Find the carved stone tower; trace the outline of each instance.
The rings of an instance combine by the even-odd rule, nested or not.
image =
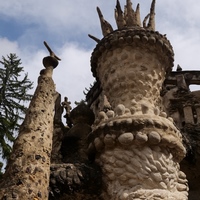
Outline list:
[[[53,69],[57,67],[59,58],[54,54],[45,41],[44,43],[50,53],[50,56],[44,57],[43,62],[45,69],[41,70],[38,80],[38,84],[33,97],[31,101],[24,121],[20,128],[19,134],[14,144],[12,153],[9,159],[5,174],[0,186],[0,199],[5,200],[11,199],[30,200],[48,200],[49,193],[48,189],[50,173],[50,160],[52,148],[53,126],[54,111],[55,101],[58,95],[55,89],[55,85],[53,79],[52,80]]]
[[[101,96],[105,96],[110,104],[111,109],[107,109],[99,108],[97,103],[103,101],[99,98],[91,106],[95,112],[96,118],[96,122],[93,127],[93,130],[89,137],[90,142],[88,150],[91,156],[95,153],[95,161],[102,166],[104,186],[103,199],[165,199],[182,200],[187,199],[188,193],[188,189],[186,177],[184,173],[180,171],[179,162],[185,157],[185,150],[182,144],[182,138],[181,134],[174,124],[172,119],[164,112],[160,93],[166,74],[170,72],[173,66],[174,57],[172,46],[166,37],[155,31],[155,0],[152,1],[150,12],[144,20],[142,26],[140,19],[140,11],[139,4],[134,12],[131,1],[127,0],[124,12],[122,10],[118,0],[115,13],[118,29],[113,31],[112,27],[104,18],[99,8],[97,8],[104,37],[101,41],[90,35],[91,38],[98,42],[96,47],[93,52],[91,59],[91,65],[93,74],[96,78],[102,90]]]

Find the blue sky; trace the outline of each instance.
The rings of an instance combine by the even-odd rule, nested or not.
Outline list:
[[[16,1],[10,0],[0,1],[0,56],[5,56],[10,53],[15,53],[21,58],[25,71],[29,73],[29,78],[36,83],[39,72],[43,67],[41,63],[44,56],[49,55],[43,44],[45,39],[51,47],[62,60],[59,65],[55,70],[54,75],[54,80],[56,84],[57,91],[61,93],[63,97],[67,95],[72,102],[84,99],[83,90],[89,87],[94,80],[90,71],[90,56],[93,48],[97,44],[86,35],[89,33],[101,39],[102,38],[100,25],[96,10],[96,6],[100,7],[106,20],[112,24],[114,29],[116,28],[114,20],[114,11],[116,0],[61,0],[57,1],[53,0],[20,0]],[[156,30],[163,34],[167,34],[168,39],[170,40],[174,48],[175,56],[174,71],[178,63],[185,70],[200,70],[199,51],[200,53],[200,0],[194,0],[186,1],[180,0],[157,0],[156,9]],[[150,8],[151,0],[132,0],[134,9],[139,2],[141,6],[141,18],[143,19],[148,13]],[[122,7],[124,6],[126,0],[120,0]]]

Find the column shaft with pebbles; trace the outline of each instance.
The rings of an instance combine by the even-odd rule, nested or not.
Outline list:
[[[111,25],[104,19],[99,7],[98,9],[104,38],[99,40],[93,36],[88,35],[98,43],[92,54],[91,61],[91,65],[93,74],[100,83],[103,91],[111,105],[113,110],[101,111],[92,132],[89,137],[90,143],[88,150],[90,154],[96,152],[95,160],[102,166],[104,185],[104,190],[103,199],[121,200],[128,199],[151,199],[182,200],[187,199],[188,191],[187,181],[184,173],[180,171],[179,162],[185,157],[185,149],[182,143],[182,138],[181,134],[174,124],[172,119],[167,117],[162,110],[162,102],[160,96],[161,88],[166,75],[173,67],[174,56],[172,46],[166,37],[155,31],[155,0],[152,1],[150,12],[141,24],[140,18],[139,4],[134,12],[131,1],[127,0],[124,13],[118,0],[115,13],[118,29],[113,31]]]
[[[8,166],[5,173],[5,177],[1,183],[0,188],[0,199],[11,200],[11,199],[26,200],[48,200],[48,190],[50,171],[50,161],[52,146],[53,123],[54,111],[56,96],[55,85],[52,79],[53,70],[58,64],[57,58],[58,59],[48,46],[45,42],[46,46],[50,52],[50,56],[44,58],[43,62],[45,69],[42,70],[38,79],[38,85],[32,99],[23,123],[20,128],[20,131],[18,137],[15,142],[13,147],[13,151],[8,162]]]

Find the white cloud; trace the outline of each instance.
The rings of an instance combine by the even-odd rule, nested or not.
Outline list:
[[[79,47],[78,45],[74,44],[66,43],[63,47],[59,49],[60,54],[59,55],[62,59],[58,66],[54,71],[54,78],[56,85],[57,90],[64,95],[69,97],[69,98],[73,103],[76,99],[76,101],[80,101],[81,99],[85,99],[83,92],[86,88],[87,88],[94,82],[94,78],[93,78],[91,73],[90,72],[90,60],[91,50],[86,50]]]
[[[92,75],[90,71],[90,62],[91,46],[95,47],[95,43],[90,43],[89,48],[88,45],[90,39],[86,39],[88,33],[101,38],[101,34],[100,25],[96,10],[96,6],[100,7],[104,16],[112,25],[115,29],[114,16],[114,10],[116,1],[100,0],[75,0],[71,1],[61,0],[57,1],[53,0],[19,0],[17,1],[8,0],[4,1],[0,1],[0,12],[1,18],[8,18],[20,24],[24,24],[25,28],[20,36],[14,41],[10,41],[4,36],[0,40],[0,54],[5,55],[14,52],[21,58],[26,71],[28,71],[30,79],[36,82],[39,72],[42,68],[42,58],[48,54],[42,43],[45,38],[52,48],[62,59],[57,69],[55,69],[54,78],[59,92],[69,97],[72,102],[84,98],[83,92],[84,88],[89,86],[93,81]],[[199,69],[198,53],[200,49],[200,27],[199,23],[200,13],[200,1],[192,0],[188,1],[176,0],[159,0],[156,6],[156,29],[162,33],[166,33],[174,48],[175,54],[175,65],[180,64],[183,69]],[[151,1],[141,0],[132,0],[135,8],[138,1],[141,5],[141,18],[144,19],[150,8]],[[121,1],[122,9],[126,1]]]
[[[0,55],[5,56],[11,53],[19,53],[19,47],[17,42],[15,40],[14,42],[10,41],[6,38],[1,38],[0,36],[0,48],[1,46],[0,51]]]
[[[1,12],[5,16],[10,17],[16,20],[22,20],[22,24],[23,23],[29,24],[34,23],[45,27],[52,31],[56,32],[60,30],[66,30],[77,29],[77,32],[81,30],[84,31],[91,29],[95,26],[99,25],[96,10],[97,5],[101,6],[103,2],[95,0],[90,0],[86,2],[81,0],[75,0],[71,1],[59,0],[59,2],[54,0],[45,0],[41,1],[29,0],[19,0],[15,2],[11,0],[7,0],[6,2],[0,1]],[[107,6],[111,3],[107,2]]]

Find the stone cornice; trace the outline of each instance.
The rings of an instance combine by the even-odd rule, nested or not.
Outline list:
[[[133,27],[135,28],[127,28],[119,30],[114,31],[111,33],[105,36],[97,45],[92,54],[91,59],[91,68],[93,75],[93,76],[98,78],[96,74],[96,69],[98,61],[98,59],[102,54],[105,50],[110,51],[115,48],[119,47],[123,47],[128,45],[134,47],[132,48],[138,47],[148,49],[153,52],[160,54],[160,56],[168,56],[169,62],[169,63],[166,67],[166,69],[167,73],[171,71],[172,67],[173,67],[174,55],[173,49],[168,39],[163,35],[158,32],[153,31],[144,29],[145,28],[137,28]]]

